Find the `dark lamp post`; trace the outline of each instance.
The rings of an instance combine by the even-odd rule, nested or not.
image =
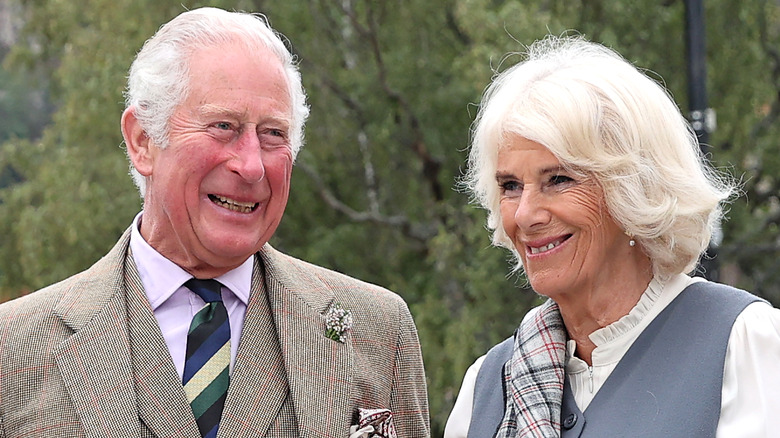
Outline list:
[[[706,50],[703,0],[685,0],[685,10],[688,90],[691,126],[697,137],[702,154],[707,155],[708,151],[709,134],[714,131],[716,123],[714,110],[708,107],[706,84]],[[717,249],[723,236],[719,226],[711,241],[706,254],[700,263],[705,277],[710,280],[718,281]]]

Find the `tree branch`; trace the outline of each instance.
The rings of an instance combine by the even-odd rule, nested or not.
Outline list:
[[[368,27],[361,25],[351,5],[347,0],[341,3],[343,11],[359,35],[368,42],[372,54],[377,68],[377,77],[379,84],[386,95],[399,109],[409,126],[413,138],[407,144],[422,162],[422,175],[437,202],[444,200],[444,191],[439,181],[439,174],[441,170],[441,162],[430,154],[425,143],[420,121],[406,99],[396,90],[391,87],[387,78],[387,71],[380,45],[376,20],[373,19],[373,11],[371,3],[367,3]]]
[[[393,226],[408,226],[409,222],[408,218],[402,215],[390,216],[385,216],[373,211],[357,211],[338,199],[327,187],[317,171],[311,166],[303,162],[299,162],[295,165],[306,173],[315,183],[318,188],[319,194],[328,206],[345,215],[351,220],[355,222],[371,222]]]
[[[418,223],[413,223],[405,216],[401,215],[387,216],[383,215],[378,211],[359,211],[354,209],[340,200],[329,190],[316,170],[311,166],[305,163],[299,161],[295,165],[313,180],[318,190],[320,196],[329,207],[345,216],[354,222],[369,222],[381,225],[399,228],[403,234],[413,239],[422,243],[426,243],[437,234],[437,226],[433,223],[428,224]]]

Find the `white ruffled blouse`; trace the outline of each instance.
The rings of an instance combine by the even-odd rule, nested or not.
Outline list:
[[[720,417],[716,437],[766,438],[778,436],[777,427],[771,420],[780,405],[780,310],[759,302],[750,305],[738,316],[732,328],[725,360]],[[596,347],[592,354],[592,367],[574,355],[575,341],[568,341],[565,367],[578,408],[584,411],[623,356],[646,327],[689,285],[703,279],[680,274],[663,283],[653,279],[635,307],[621,319],[592,333],[589,337]],[[459,394],[445,429],[444,438],[465,438],[470,424],[475,379],[485,357],[481,356],[467,371]]]

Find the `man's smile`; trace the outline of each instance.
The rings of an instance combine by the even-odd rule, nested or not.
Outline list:
[[[242,202],[238,201],[222,196],[210,194],[208,196],[211,201],[217,205],[235,212],[244,213],[250,213],[256,210],[260,203]]]

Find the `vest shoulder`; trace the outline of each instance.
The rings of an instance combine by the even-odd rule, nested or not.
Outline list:
[[[751,303],[758,301],[767,301],[747,291],[724,284],[707,281],[698,281],[686,287],[683,291],[688,299],[709,301],[710,304],[728,306],[738,306],[743,307]]]

